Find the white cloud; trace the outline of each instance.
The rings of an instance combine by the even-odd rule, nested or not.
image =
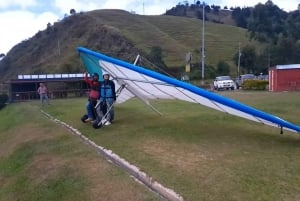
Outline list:
[[[24,11],[14,11],[12,12],[8,12],[0,13],[1,26],[6,28],[2,29],[1,28],[0,47],[0,53],[6,54],[10,49],[10,48],[24,40],[28,39],[34,35],[40,30],[44,30],[47,26],[48,22],[52,23],[58,20],[58,16],[54,14],[49,12],[45,12],[38,15],[30,12]]]
[[[298,8],[298,4],[299,6],[300,1],[298,0],[298,2],[295,0],[287,0],[283,1],[279,0],[273,0],[273,3],[276,4],[279,8],[283,9],[288,12],[291,11],[297,10]]]
[[[55,0],[55,7],[57,7],[63,14],[65,13],[69,14],[69,13],[71,9],[75,9],[76,12],[85,11],[95,10],[100,8],[100,5],[104,4],[99,1],[95,0],[63,0],[65,1],[59,0]]]
[[[124,0],[120,1],[112,0],[101,1],[97,0],[63,0],[65,1],[59,0],[55,0],[55,5],[61,12],[62,13],[69,13],[70,9],[74,8],[77,12],[83,11],[87,11],[99,9],[120,9],[128,11],[134,11],[138,14],[152,15],[156,15],[165,13],[166,9],[170,9],[172,6],[176,6],[177,5],[179,1],[177,0],[162,1],[160,0]]]
[[[0,8],[3,9],[9,8],[12,7],[16,7],[24,9],[31,6],[35,6],[39,3],[35,0],[4,0],[0,1]]]
[[[130,9],[130,5],[134,3],[138,4],[136,3],[139,1],[134,0],[118,1],[112,0],[108,0],[100,6],[103,8],[120,9],[121,9],[125,10]]]
[[[229,0],[220,0],[219,3],[215,3],[217,4],[221,4],[222,6],[235,7],[239,6],[240,7],[252,7],[258,4],[259,3],[265,4],[267,1],[268,0],[260,0],[262,1],[256,0],[241,0],[237,1]],[[272,2],[280,8],[288,12],[291,11],[297,10],[299,2],[298,0],[283,0],[285,1],[279,0],[272,0]]]

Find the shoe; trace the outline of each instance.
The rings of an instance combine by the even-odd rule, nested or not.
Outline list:
[[[105,119],[104,117],[101,122],[103,124],[105,124],[107,121],[106,117]]]
[[[86,122],[90,122],[94,120],[92,118],[88,118],[84,121]]]
[[[106,126],[111,124],[112,123],[108,121],[103,125],[107,125]]]

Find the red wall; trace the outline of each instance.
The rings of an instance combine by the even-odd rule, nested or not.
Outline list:
[[[269,70],[269,90],[272,91],[276,92],[277,91],[300,91],[300,69],[279,69],[273,68]]]

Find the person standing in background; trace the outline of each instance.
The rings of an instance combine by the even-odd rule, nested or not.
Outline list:
[[[40,83],[39,85],[39,89],[38,87],[37,91],[40,97],[40,100],[43,106],[46,102],[49,106],[50,103],[49,102],[48,94],[48,90],[45,84],[46,83]]]

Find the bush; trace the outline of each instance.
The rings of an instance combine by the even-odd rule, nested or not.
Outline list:
[[[242,89],[245,90],[266,90],[269,83],[268,81],[264,80],[245,80],[242,85]]]
[[[0,109],[1,109],[5,106],[7,101],[8,101],[8,95],[6,94],[0,94]]]

